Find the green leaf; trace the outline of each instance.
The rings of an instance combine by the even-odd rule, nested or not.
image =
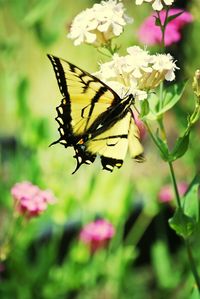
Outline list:
[[[183,81],[177,84],[174,84],[168,87],[163,90],[163,98],[162,105],[161,105],[158,93],[151,93],[148,99],[149,107],[149,113],[145,115],[145,119],[148,120],[155,120],[161,117],[164,113],[172,108],[180,99],[184,91],[187,81]]]
[[[167,24],[176,18],[184,13],[184,11],[182,11],[178,13],[170,16],[168,16],[166,23]]]
[[[156,143],[160,150],[161,157],[166,161],[169,161],[169,153],[167,144],[159,137],[158,133],[153,137],[155,137]]]
[[[175,84],[174,84],[163,90],[163,101],[161,109],[158,111],[157,112],[157,116],[161,115],[170,109],[178,102],[182,95],[184,91],[187,81],[182,81],[182,82]]]
[[[199,299],[200,295],[199,297],[199,291],[197,285],[194,285],[193,288],[192,293],[190,297],[190,299]]]
[[[170,254],[168,248],[163,240],[159,240],[153,244],[151,252],[152,262],[157,281],[157,282],[161,288],[174,288],[177,283],[177,274],[179,273],[173,273],[173,275],[171,275],[172,271],[172,267],[170,258]]]
[[[157,105],[158,107],[159,98],[157,94],[155,93],[150,93],[147,100],[148,102],[148,111],[149,109],[148,113],[143,115],[143,119],[148,120],[156,120],[157,118],[157,113],[156,111],[158,110]],[[145,101],[141,101],[141,105],[143,105],[143,102]],[[142,110],[142,107],[141,108]]]
[[[200,174],[197,174],[189,186],[188,190],[183,199],[183,207],[184,213],[191,217],[193,217],[198,223],[199,221],[199,192],[200,178]]]
[[[143,100],[142,102],[141,100],[141,108],[140,117],[143,118],[149,113],[149,102],[147,100]]]
[[[186,239],[194,233],[197,227],[197,223],[194,218],[187,215],[183,213],[182,209],[178,208],[177,208],[175,212],[175,213],[171,219],[169,219],[169,224],[172,229],[176,232],[176,234]]]
[[[156,26],[161,27],[162,25],[160,19],[161,18],[159,18],[155,16],[154,15],[155,20],[155,24]]]
[[[170,160],[171,162],[176,160],[184,155],[188,148],[189,144],[189,136],[190,134],[188,133],[184,135],[183,136],[178,138],[175,144],[174,148],[170,154]]]

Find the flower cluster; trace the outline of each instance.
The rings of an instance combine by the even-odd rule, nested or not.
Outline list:
[[[136,5],[140,5],[144,2],[147,2],[152,4],[152,8],[157,11],[159,11],[163,9],[163,6],[169,6],[173,4],[174,0],[136,0]]]
[[[82,43],[94,44],[96,46],[101,46],[107,44],[112,38],[120,35],[123,31],[124,26],[128,23],[132,23],[132,19],[128,17],[125,13],[125,9],[122,3],[115,0],[110,0],[95,4],[94,4],[92,8],[89,8],[83,11],[75,17],[72,23],[68,37],[74,40],[74,45],[79,45]]]
[[[169,46],[174,43],[178,42],[181,38],[181,30],[186,24],[191,23],[193,19],[192,15],[188,12],[184,12],[180,9],[170,9],[168,12],[168,16],[172,16],[178,14],[182,12],[182,14],[181,14],[174,19],[171,20],[167,25],[165,31],[165,40],[164,42],[166,46]],[[143,43],[147,45],[150,45],[161,44],[162,38],[162,33],[160,27],[158,27],[155,23],[155,17],[157,16],[155,12],[145,20],[141,26],[139,30],[139,40]],[[163,24],[166,17],[166,10],[162,10],[159,15],[160,15],[160,19],[162,23]]]
[[[99,219],[86,225],[82,230],[80,233],[80,239],[81,241],[89,246],[91,253],[95,252],[99,249],[103,248],[107,246],[110,239],[114,236],[115,232],[113,225],[109,222],[103,219]]]
[[[43,211],[47,209],[48,204],[52,204],[55,203],[55,198],[50,190],[42,190],[37,186],[29,182],[22,182],[14,185],[11,190],[11,193],[13,197],[16,211],[20,214],[25,216],[27,218],[31,218],[40,215]]]
[[[172,201],[174,199],[174,195],[172,186],[170,185],[166,185],[162,187],[158,195],[158,198],[160,202],[166,203]],[[181,182],[179,183],[178,183],[177,187],[180,195],[183,196],[186,192],[188,188],[188,184],[185,182]]]
[[[147,98],[147,92],[157,87],[161,82],[165,80],[170,81],[174,80],[175,76],[175,69],[178,69],[170,54],[162,54],[150,55],[148,51],[144,50],[137,46],[134,46],[127,49],[128,54],[125,56],[119,56],[116,52],[113,56],[111,61],[100,65],[100,71],[94,74],[116,91],[120,97],[124,97],[128,93],[132,93],[137,99],[142,100]]]

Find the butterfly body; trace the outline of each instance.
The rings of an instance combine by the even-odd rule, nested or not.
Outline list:
[[[134,98],[131,93],[122,99],[108,86],[94,76],[84,71],[72,64],[64,60],[48,54],[48,56],[53,66],[59,87],[63,98],[60,105],[56,108],[57,112],[56,119],[59,125],[60,138],[51,144],[60,143],[67,147],[72,146],[75,151],[75,157],[77,162],[77,166],[74,172],[83,164],[92,164],[98,154],[101,158],[101,162],[104,169],[112,171],[114,167],[120,168],[122,166],[128,147],[133,158],[137,158],[142,161],[142,155],[143,149],[139,140],[139,131],[135,124],[132,110],[134,103]]]

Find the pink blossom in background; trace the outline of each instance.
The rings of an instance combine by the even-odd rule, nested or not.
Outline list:
[[[172,185],[166,185],[162,187],[158,195],[158,198],[160,202],[169,202],[173,200],[175,196],[174,193],[174,191]],[[183,196],[186,192],[188,188],[188,184],[185,182],[181,182],[177,184],[178,189],[180,196]]]
[[[140,42],[141,42],[147,45],[153,45],[160,44],[162,39],[162,36],[160,27],[156,26],[155,23],[155,16],[158,16],[155,12],[145,20],[141,26],[138,33]],[[188,12],[184,11],[181,15],[177,17],[168,23],[166,28],[165,35],[165,45],[168,46],[172,45],[174,43],[178,42],[181,38],[181,30],[186,24],[190,23],[194,20],[193,19],[192,15]],[[168,16],[174,15],[183,11],[184,10],[178,9],[170,9],[169,12]],[[165,19],[166,14],[166,10],[162,10],[161,12],[160,10],[160,17],[163,24]]]
[[[108,244],[110,239],[114,236],[115,232],[113,225],[109,222],[103,219],[99,219],[86,225],[82,230],[80,233],[80,240],[84,243],[88,245],[89,245],[91,253],[95,252],[99,249],[106,247]]]
[[[139,130],[140,135],[140,139],[143,140],[145,138],[146,134],[146,128],[144,122],[140,119],[138,114],[134,112],[134,117],[135,123]]]
[[[14,200],[15,208],[18,213],[22,215],[24,215],[28,218],[31,218],[40,215],[43,211],[47,209],[48,204],[53,204],[56,200],[54,196],[51,191],[47,190],[41,190],[38,186],[34,185],[30,182],[20,182],[22,183],[17,183],[12,187],[11,192],[12,195]]]

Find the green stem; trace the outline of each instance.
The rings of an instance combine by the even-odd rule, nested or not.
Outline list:
[[[146,123],[148,122],[144,120],[144,122],[151,137],[156,146],[159,148],[160,151],[161,149],[155,137],[154,136],[154,135],[148,123]]]
[[[190,264],[191,270],[192,272],[198,288],[199,294],[200,292],[200,279],[196,266],[192,252],[191,245],[189,239],[186,239],[185,242],[186,249],[187,251],[188,259]],[[175,175],[172,162],[168,162],[171,174],[173,184],[176,197],[177,203],[177,204],[179,208],[182,212],[183,214],[183,210],[181,204],[180,197],[177,186]]]
[[[199,294],[200,292],[200,277],[198,273],[195,261],[193,256],[192,251],[191,245],[189,239],[186,239],[185,242],[188,258],[193,276],[195,280],[196,284],[198,288]],[[175,174],[173,166],[173,163],[169,161],[168,163],[171,175],[173,185],[176,199],[178,207],[182,212],[183,213],[184,213],[183,210],[181,203],[181,201],[177,185]],[[162,150],[158,143],[147,122],[145,122],[146,125],[151,137],[156,145],[159,149],[161,152]]]
[[[182,210],[181,202],[180,197],[178,190],[177,183],[176,184],[176,179],[173,166],[172,162],[169,161],[168,163],[170,170],[172,181],[173,185],[176,198],[178,207]]]
[[[163,25],[162,22],[160,15],[160,13],[161,12],[157,11],[157,15],[160,21],[160,27],[162,35],[161,44],[161,45],[163,49],[164,52],[165,46],[165,34],[167,23],[168,16],[169,12],[169,8],[167,8],[166,11],[165,19],[164,20]]]
[[[195,279],[196,284],[198,288],[199,294],[200,292],[200,278],[196,267],[196,263],[195,263],[191,248],[191,244],[190,244],[189,240],[185,240],[185,244],[187,251],[188,257],[190,264],[191,270]]]
[[[163,105],[163,82],[160,83],[159,94],[159,98],[160,96],[159,101],[159,111],[162,109]]]
[[[167,144],[167,138],[165,130],[163,123],[163,118],[161,117],[157,120],[160,128],[161,132],[162,135],[161,135],[164,142]]]
[[[167,139],[165,129],[163,123],[163,115],[161,114],[159,118],[157,120],[162,134],[162,138],[165,142],[166,143],[167,143]],[[160,83],[159,98],[159,110],[160,112],[163,106],[163,82]]]

